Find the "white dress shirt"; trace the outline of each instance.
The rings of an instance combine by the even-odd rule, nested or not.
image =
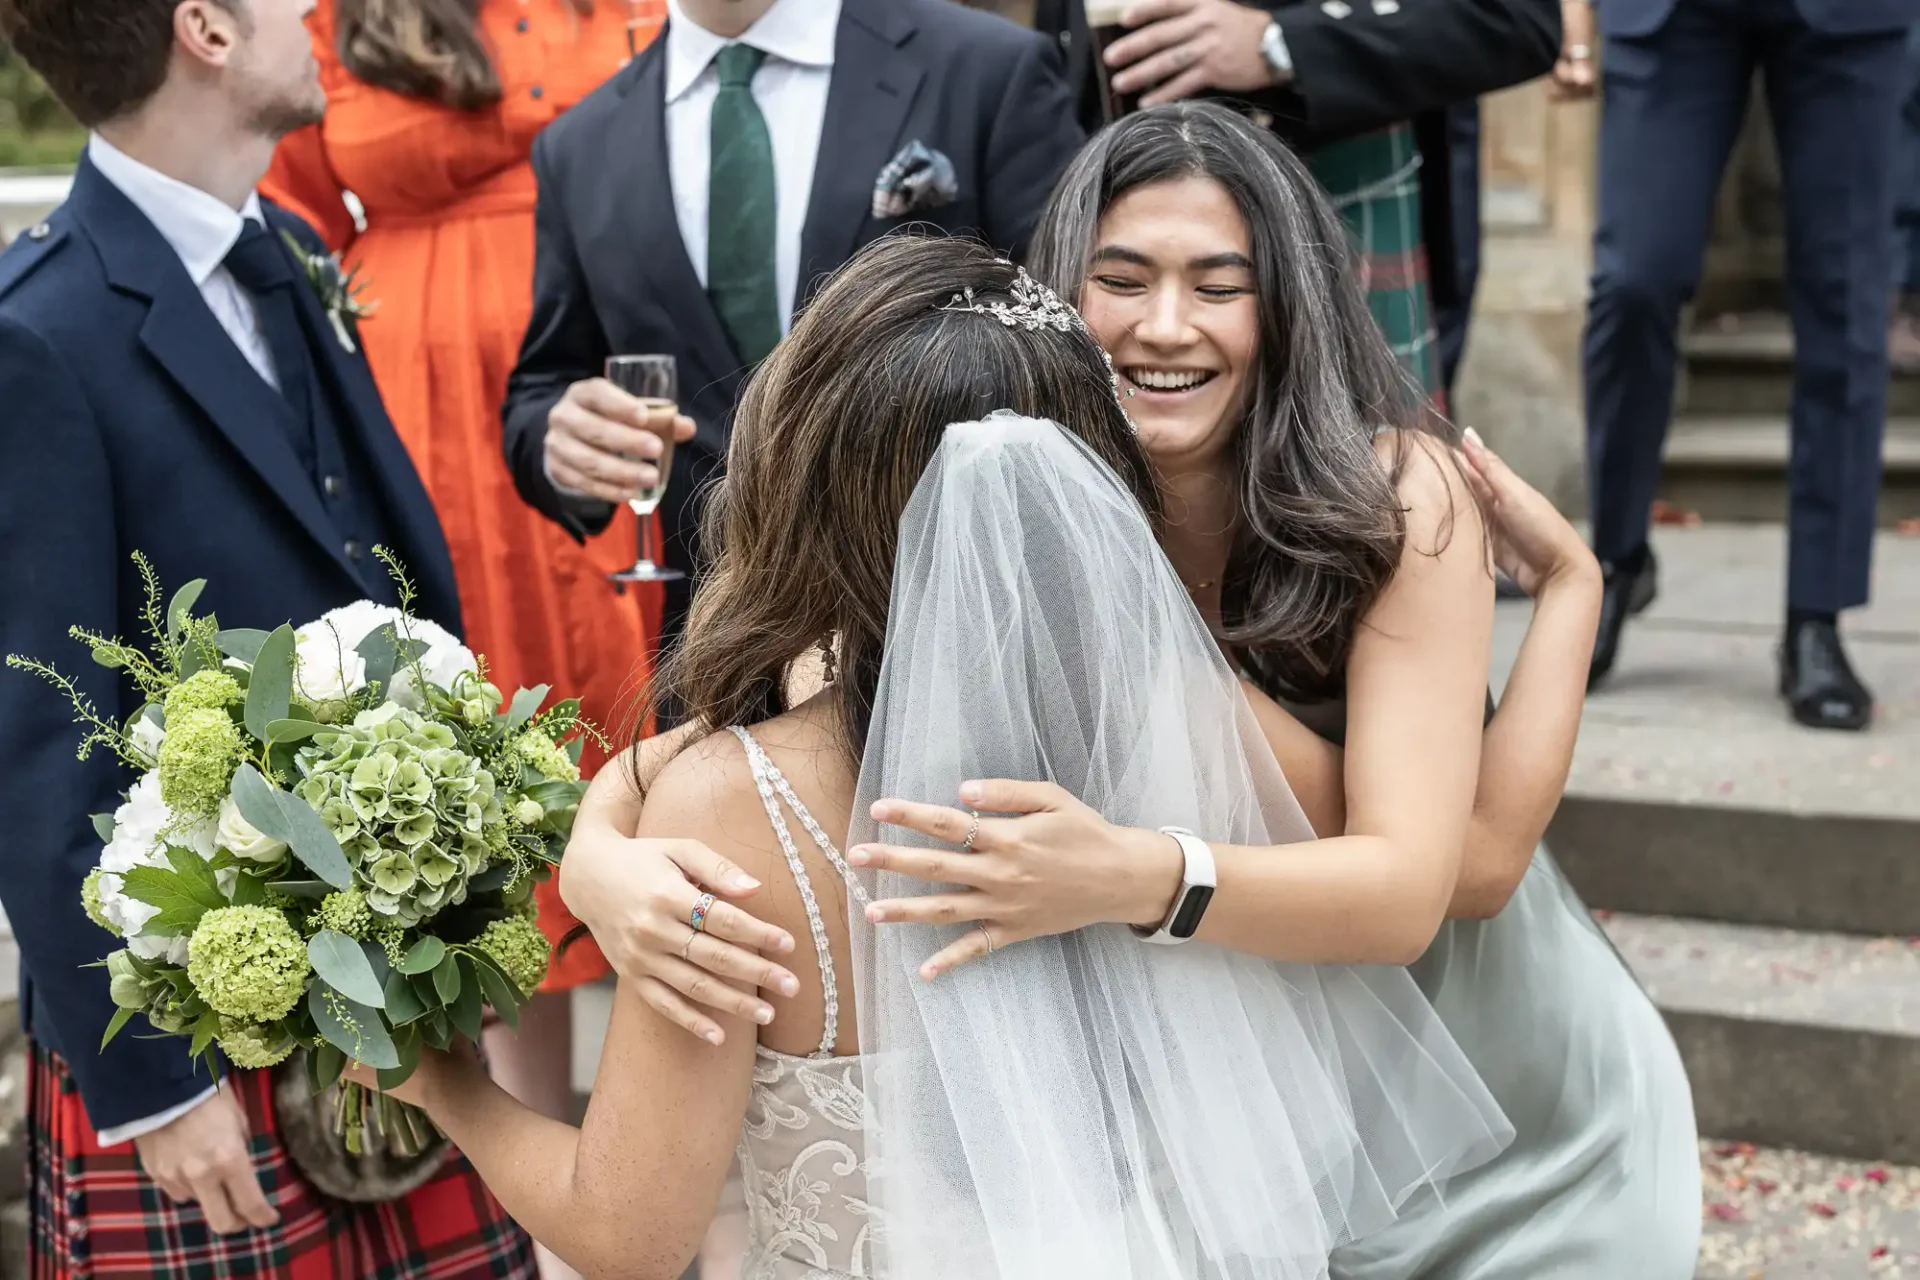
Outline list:
[[[254,300],[224,266],[224,259],[240,238],[247,217],[266,223],[257,194],[252,192],[238,212],[213,195],[165,175],[117,149],[96,133],[88,141],[88,157],[98,171],[136,206],[175,251],[218,322],[253,367],[277,390],[279,385],[270,345],[260,325]]]
[[[88,141],[88,155],[95,168],[133,203],[175,251],[218,322],[253,367],[271,386],[279,387],[271,349],[261,329],[253,299],[222,264],[240,237],[247,216],[265,222],[257,195],[251,192],[241,212],[233,209],[214,196],[161,173],[123,153],[95,133]],[[98,1138],[105,1146],[126,1142],[158,1130],[216,1096],[218,1085],[187,1101],[158,1114],[98,1132]]]
[[[830,87],[841,0],[778,0],[735,42],[714,34],[688,19],[677,0],[670,0],[666,47],[665,89],[669,175],[682,241],[703,288],[707,282],[711,112],[720,85],[715,58],[730,43],[746,44],[767,54],[750,87],[768,126],[773,155],[777,206],[776,272],[782,333],[790,326],[798,287],[802,232],[808,211]]]

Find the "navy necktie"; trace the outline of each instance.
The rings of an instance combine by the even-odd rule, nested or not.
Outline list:
[[[312,471],[312,366],[307,336],[299,318],[294,290],[303,286],[287,249],[259,219],[247,218],[241,236],[223,262],[238,283],[253,297],[262,331],[271,349],[282,394],[293,411],[298,426],[294,442],[304,464]]]

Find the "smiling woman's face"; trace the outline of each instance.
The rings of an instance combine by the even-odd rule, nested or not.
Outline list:
[[[1139,428],[1142,443],[1164,469],[1175,472],[1211,466],[1226,454],[1245,409],[1259,345],[1259,323],[1248,227],[1229,193],[1212,179],[1195,177],[1148,184],[1127,192],[1109,205],[1100,221],[1080,307],[1091,330],[1112,357],[1126,391],[1135,392],[1125,406]]]

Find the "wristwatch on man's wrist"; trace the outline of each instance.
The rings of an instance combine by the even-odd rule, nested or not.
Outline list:
[[[1176,827],[1160,828],[1161,833],[1172,838],[1180,845],[1185,862],[1181,888],[1167,916],[1157,929],[1131,926],[1136,936],[1147,942],[1170,945],[1186,942],[1196,934],[1217,885],[1216,864],[1210,847],[1192,831]]]
[[[1285,85],[1294,78],[1294,64],[1279,23],[1273,20],[1266,29],[1261,42],[1261,52],[1273,75],[1276,85]]]

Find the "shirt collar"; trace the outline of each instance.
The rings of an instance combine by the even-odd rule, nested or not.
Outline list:
[[[96,133],[89,137],[87,154],[94,167],[138,208],[179,256],[196,288],[203,286],[239,239],[247,217],[265,222],[257,192],[250,192],[241,211],[234,210],[212,194],[174,179],[127,155]]]
[[[833,66],[841,0],[775,0],[768,10],[735,41],[714,34],[686,17],[678,0],[670,0],[666,48],[666,100],[670,103],[685,95],[723,48],[732,43],[747,44],[782,62],[828,70]]]

